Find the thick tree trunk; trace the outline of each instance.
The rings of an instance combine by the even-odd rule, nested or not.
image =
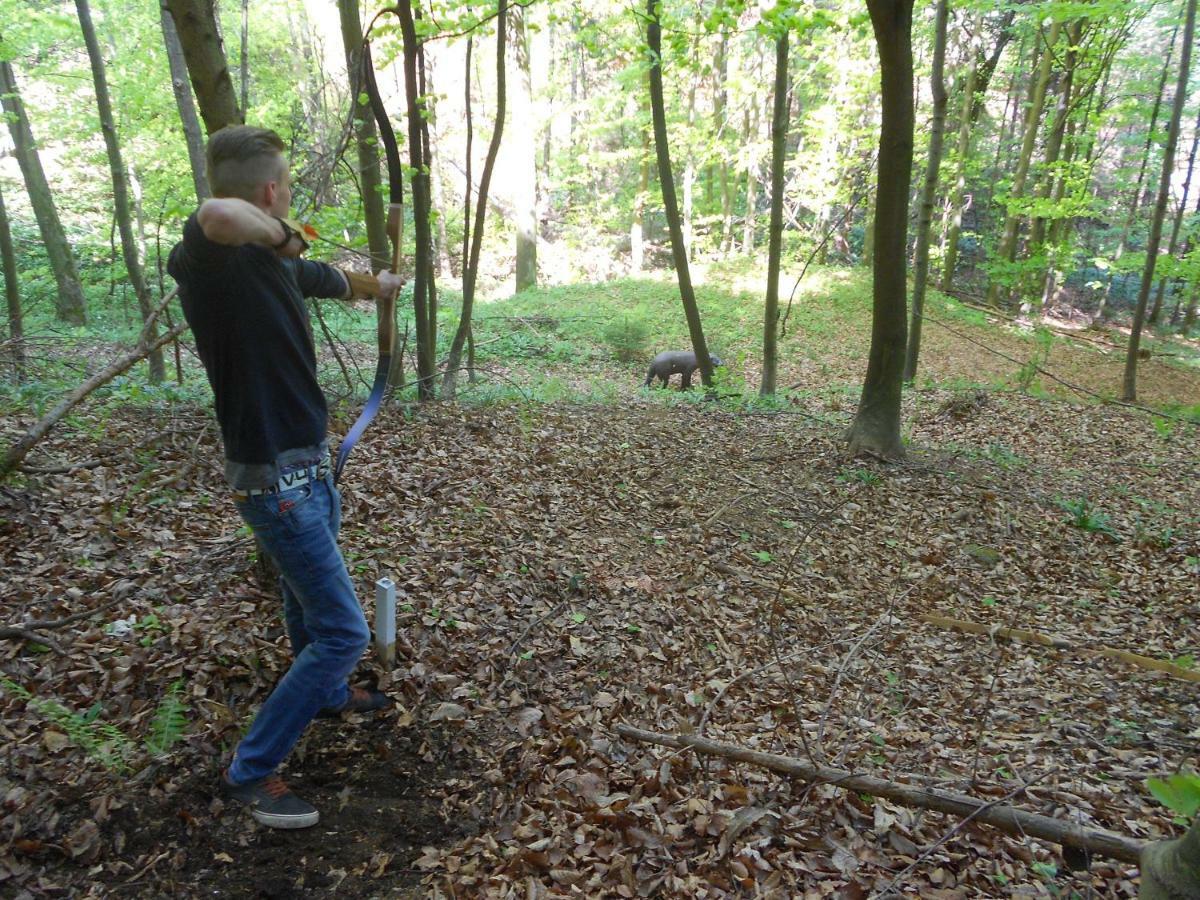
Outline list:
[[[1200,896],[1200,818],[1197,818],[1182,838],[1170,841],[1158,841],[1147,844],[1140,857],[1141,883],[1138,900],[1173,900]]]
[[[708,353],[700,315],[691,279],[688,255],[674,183],[668,143],[662,74],[660,0],[647,0],[647,44],[650,52],[649,81],[650,100],[660,184],[666,216],[670,232],[673,257],[680,293],[693,349],[695,353],[705,388],[711,391],[713,387],[713,367]]]
[[[230,124],[242,124],[244,112],[240,110],[216,20],[215,0],[164,0],[173,18],[206,131],[210,134]]]
[[[8,340],[10,344],[10,357],[13,363],[18,381],[23,379],[26,360],[23,336],[23,316],[14,248],[8,218],[4,205],[2,193],[0,193],[0,264],[4,269],[5,292],[8,321]]]
[[[1050,78],[1054,56],[1053,52],[1062,24],[1056,21],[1051,24],[1033,88],[1029,108],[1026,116],[1022,146],[1008,197],[1006,220],[996,259],[1002,264],[1015,261],[1017,246],[1017,237],[1021,216],[1013,209],[1014,203],[1024,197],[1026,183],[1040,127],[1046,91]],[[1002,293],[1001,274],[992,276],[986,301],[990,305],[996,305]]]
[[[0,106],[6,114],[17,159],[57,286],[55,301],[56,315],[61,321],[73,325],[81,325],[86,323],[86,305],[73,254],[65,236],[18,88],[11,64],[7,61],[0,61]]]
[[[1146,248],[1146,261],[1129,340],[1122,392],[1122,399],[1128,402],[1136,401],[1136,390],[1138,351],[1161,240],[1163,223],[1170,194],[1170,185],[1183,110],[1185,104],[1192,50],[1197,0],[1188,0],[1177,84],[1168,131],[1157,198]]]
[[[788,124],[789,62],[789,36],[786,27],[777,25],[783,29],[776,40],[776,64],[771,132],[771,166],[770,222],[768,238],[768,261],[764,316],[762,379],[760,389],[761,396],[773,396],[776,390],[778,355],[779,286],[782,248],[784,176]]]
[[[525,10],[518,8],[510,18],[513,31],[511,49],[517,68],[516,88],[513,99],[514,122],[518,123],[510,149],[515,177],[511,192],[515,214],[515,292],[520,292],[537,286],[537,186],[536,181],[537,159],[535,120],[533,106],[530,49],[529,37],[525,25]]]
[[[385,205],[381,191],[380,157],[377,131],[369,106],[359,103],[354,99],[356,144],[359,181],[373,274],[387,268],[391,262],[387,235]],[[362,28],[359,0],[337,0],[352,98],[358,98],[362,91],[363,79]]]
[[[490,185],[503,134],[506,111],[506,64],[507,0],[500,0],[497,15],[496,75],[497,95],[495,119],[478,191],[474,223],[464,222],[464,241],[469,227],[471,236],[469,255],[463,266],[463,297],[459,323],[448,354],[441,390],[442,399],[453,399],[464,347],[471,336],[473,307]],[[469,206],[471,180],[468,169],[465,191],[465,203]],[[470,124],[470,78],[467,82],[467,119]],[[467,65],[469,71],[470,51],[468,46]],[[469,158],[470,143],[468,139],[467,151]],[[473,357],[470,362],[473,370]]]
[[[194,187],[198,204],[212,195],[207,182],[204,143],[200,122],[190,87],[186,62],[172,16],[165,3],[160,8],[160,23],[172,79],[172,86],[187,146]]]
[[[880,59],[882,120],[880,134],[875,213],[875,256],[873,268],[873,323],[868,365],[858,410],[846,436],[851,453],[871,452],[888,459],[905,456],[900,433],[900,412],[906,333],[907,224],[913,149],[914,110],[911,35],[913,0],[867,0]]]
[[[947,101],[944,79],[944,64],[948,13],[948,0],[939,0],[936,12],[935,38],[931,76],[932,106],[928,156],[919,209],[914,260],[914,276],[911,321],[906,352],[903,382],[913,382],[918,364],[924,302],[928,277],[930,233],[941,162]]]
[[[151,319],[153,308],[140,259],[138,243],[134,234],[126,170],[122,158],[108,88],[105,68],[87,0],[75,0],[79,20],[91,66],[96,95],[99,120],[105,143],[113,186],[114,210],[120,236],[124,263],[134,291],[143,324],[149,323],[148,341],[153,343],[156,338],[156,329]],[[158,384],[164,380],[164,363],[161,349],[157,349],[148,356],[151,383]]]

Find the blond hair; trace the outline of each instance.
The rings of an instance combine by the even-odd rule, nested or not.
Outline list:
[[[217,131],[209,138],[206,154],[206,165],[208,181],[215,197],[236,197],[253,202],[261,185],[282,179],[286,164],[283,154],[285,147],[283,140],[272,130],[244,125],[231,125]]]

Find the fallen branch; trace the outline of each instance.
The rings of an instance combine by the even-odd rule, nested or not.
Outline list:
[[[910,807],[928,809],[973,819],[990,825],[1017,837],[1031,836],[1082,851],[1137,864],[1144,842],[1098,828],[1086,827],[1072,822],[1023,811],[1011,806],[984,801],[967,795],[927,788],[807,763],[788,757],[756,751],[689,735],[674,735],[652,732],[619,723],[614,730],[623,738],[680,749],[689,748],[699,753],[747,763],[818,784],[829,784],[847,790],[865,793]]]
[[[1200,671],[1184,668],[1172,663],[1123,650],[1106,647],[1094,648],[1083,646],[1058,635],[1047,635],[1023,629],[994,626],[930,614],[922,614],[919,618],[923,621],[944,628],[975,634],[1033,643],[1086,656],[1112,658],[1142,669],[1161,672],[1177,679],[1200,683]]]
[[[5,478],[20,465],[31,449],[40,441],[73,409],[97,389],[126,371],[149,354],[175,339],[189,329],[186,322],[177,325],[150,342],[148,334],[154,319],[176,293],[177,289],[170,292],[145,326],[137,344],[130,352],[114,361],[107,367],[81,384],[36,423],[6,451],[0,463],[0,479]]]

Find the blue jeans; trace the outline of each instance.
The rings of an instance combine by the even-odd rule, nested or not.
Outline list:
[[[295,661],[262,706],[245,737],[237,747],[228,774],[233,783],[245,783],[271,774],[289,753],[317,712],[324,707],[343,705],[349,697],[347,680],[369,643],[370,633],[337,543],[340,521],[340,497],[330,476],[282,492],[252,496],[235,504],[281,573],[285,620]]]

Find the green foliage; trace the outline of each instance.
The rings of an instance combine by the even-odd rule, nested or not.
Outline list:
[[[1178,815],[1190,818],[1200,812],[1200,776],[1192,772],[1183,772],[1171,775],[1165,779],[1151,778],[1147,779],[1147,787],[1153,796]]]
[[[1098,508],[1086,497],[1075,499],[1064,499],[1060,498],[1057,502],[1060,507],[1069,514],[1068,524],[1085,531],[1096,533],[1100,533],[1112,538],[1116,538],[1117,534],[1111,523],[1109,516]]]
[[[99,701],[83,713],[72,709],[53,698],[39,697],[8,677],[0,675],[0,688],[24,700],[28,706],[62,729],[70,740],[90,758],[110,771],[129,772],[137,755],[137,745],[117,725],[99,720],[104,706]],[[185,733],[187,725],[186,715],[187,705],[182,696],[184,681],[180,679],[171,685],[157,707],[143,748],[153,756],[164,755]]]
[[[620,362],[629,363],[637,361],[645,356],[649,338],[649,326],[643,321],[625,316],[606,327],[604,331],[604,339],[613,350],[616,357]]]

